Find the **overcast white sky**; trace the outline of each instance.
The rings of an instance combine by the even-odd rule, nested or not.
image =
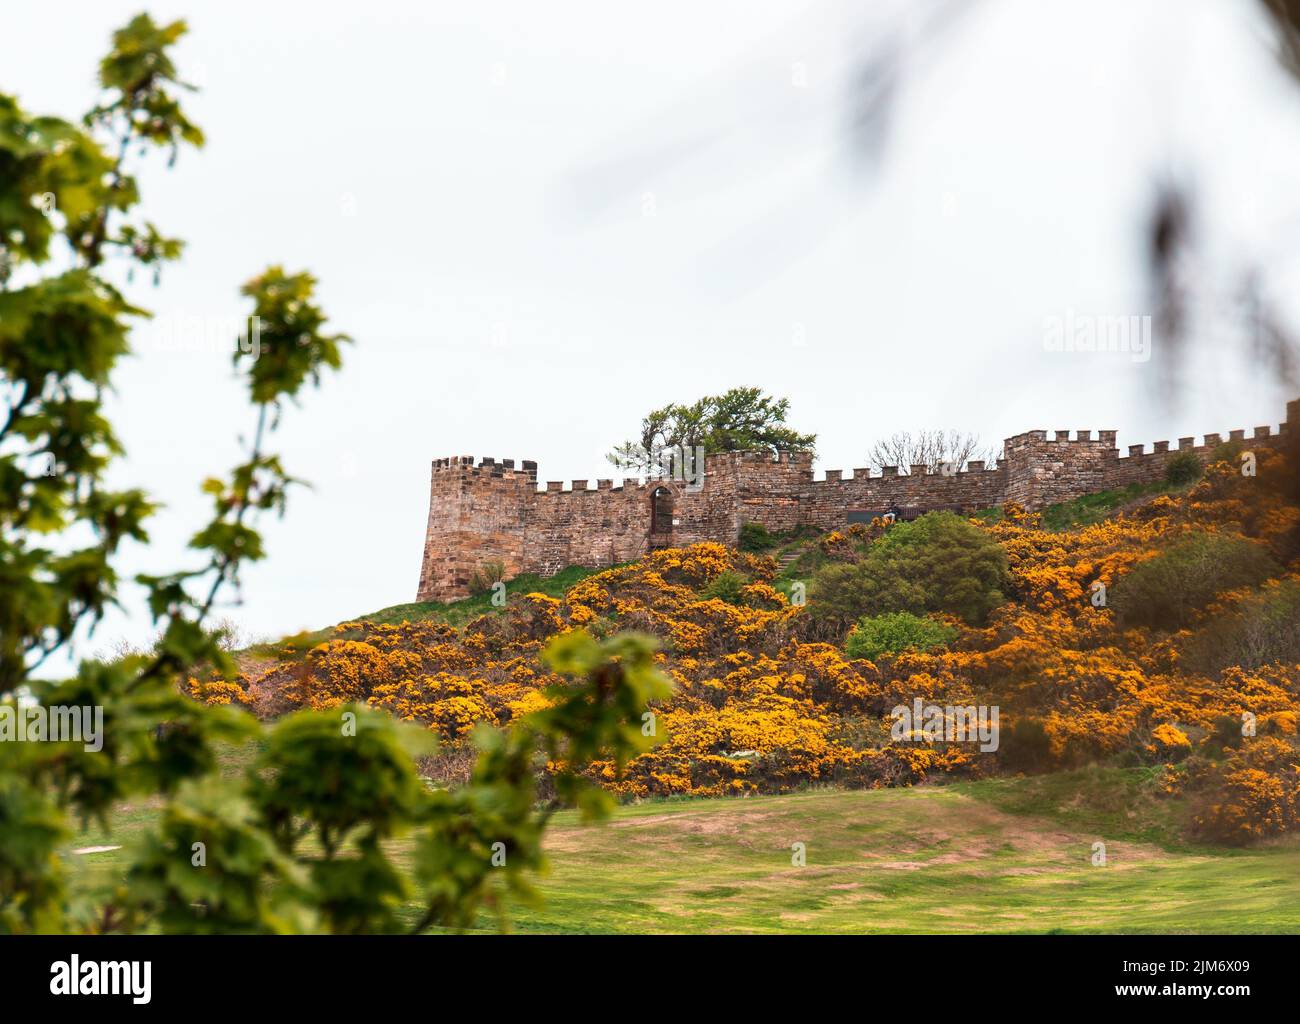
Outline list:
[[[846,143],[850,76],[881,28],[921,5],[790,2],[321,2],[162,0],[147,7],[157,20],[186,17],[191,27],[178,62],[203,89],[188,105],[210,142],[168,171],[158,159],[142,174],[146,215],[190,245],[156,290],[141,277],[129,289],[163,324],[239,315],[238,285],[271,261],[314,271],[332,325],[355,336],[343,372],[288,415],[277,441],[290,470],[316,485],[295,495],[286,521],[267,525],[270,558],[247,573],[244,605],[230,613],[250,634],[279,635],[412,600],[417,582],[431,458],[456,454],[537,459],[542,480],[615,476],[601,453],[633,434],[648,408],[747,383],[791,398],[793,426],[819,433],[820,468],[860,466],[871,439],[907,426],[972,429],[991,442],[1030,428],[1118,428],[1120,445],[1280,421],[1287,393],[1239,355],[1244,343],[1223,327],[1203,347],[1194,385],[1172,406],[1153,385],[1165,351],[1157,335],[1152,360],[1044,351],[1045,317],[1151,313],[1143,287],[1142,221],[1159,174],[1190,171],[1199,192],[1208,276],[1231,280],[1245,255],[1267,253],[1277,290],[1294,283],[1300,93],[1273,66],[1249,1],[1077,2],[986,0],[966,23],[907,62],[888,146],[875,173]],[[145,486],[168,505],[153,525],[153,546],[131,552],[124,570],[173,569],[207,510],[198,482],[232,464],[253,419],[223,351],[164,351],[146,328],[118,378],[113,414],[129,452],[118,480]],[[77,117],[95,101],[94,70],[111,34],[143,0],[8,4],[0,18],[0,86],[31,111]],[[84,649],[151,631],[134,602]]]

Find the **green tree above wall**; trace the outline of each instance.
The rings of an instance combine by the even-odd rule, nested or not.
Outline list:
[[[767,395],[757,387],[736,387],[720,395],[705,396],[688,405],[674,403],[653,411],[643,418],[639,438],[623,442],[607,455],[609,461],[620,468],[654,475],[662,469],[661,453],[700,447],[707,454],[735,451],[813,451],[817,435],[801,433],[786,425],[790,400]]]

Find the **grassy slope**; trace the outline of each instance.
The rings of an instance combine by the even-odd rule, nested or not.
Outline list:
[[[1300,839],[1239,852],[1193,847],[1178,840],[1179,802],[1153,800],[1146,770],[1094,769],[1084,772],[910,789],[859,791],[820,790],[778,797],[650,802],[620,808],[604,826],[582,826],[570,811],[556,816],[546,843],[552,870],[542,881],[543,906],[515,911],[516,929],[531,932],[1069,932],[1300,932]],[[128,859],[119,850],[70,857],[80,888],[102,892],[118,881]],[[70,848],[129,842],[147,826],[155,811],[139,804],[116,816],[110,838],[93,829],[68,844]],[[1091,866],[1092,843],[1106,842],[1108,866]],[[226,756],[224,771],[241,771],[250,751]],[[790,847],[805,843],[807,866],[793,867]],[[397,859],[406,860],[412,843],[408,837],[393,843]]]
[[[379,623],[390,624],[436,618],[457,626],[461,626],[493,610],[490,592],[451,602],[420,602],[397,605],[360,617],[364,620]],[[516,577],[506,583],[505,590],[508,595],[521,595],[535,592],[561,598],[564,593],[582,579],[604,569],[571,566],[552,576],[544,578],[530,573]]]
[[[689,802],[624,808],[609,826],[584,830],[564,819],[548,844],[553,864],[543,909],[518,915],[520,930],[646,932],[1179,932],[1292,932],[1300,928],[1300,844],[1230,854],[1217,851],[1172,851],[1070,826],[1051,818],[1009,814],[957,787],[926,787],[912,790],[822,791],[779,797]],[[1108,866],[1091,866],[1092,843],[1106,841]],[[807,866],[791,866],[791,844],[806,843]],[[987,793],[1015,782],[988,783]]]
[[[483,615],[494,611],[490,592],[450,602],[415,602],[396,605],[356,617],[355,621],[361,620],[384,624],[396,624],[434,619],[460,627]],[[236,652],[243,671],[250,674],[279,662],[302,658],[314,647],[330,639],[355,637],[356,634],[338,633],[334,626],[263,643]],[[552,577],[542,577],[531,574],[520,575],[506,583],[506,594],[521,595],[536,592],[553,597],[562,597],[567,590],[585,577],[604,570],[571,565]]]
[[[1181,494],[1193,485],[1173,485],[1163,481],[1157,481],[1152,483],[1138,484],[1087,494],[1071,500],[1046,507],[1041,510],[1040,523],[1045,530],[1059,531],[1094,525],[1127,507],[1161,494]],[[973,517],[986,523],[997,522],[1004,514],[999,506],[975,512]]]

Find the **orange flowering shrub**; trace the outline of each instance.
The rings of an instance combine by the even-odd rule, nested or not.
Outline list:
[[[293,670],[284,690],[284,695],[290,702],[319,710],[354,702],[365,702],[375,688],[396,681],[404,674],[419,668],[419,654],[396,646],[386,651],[367,642],[341,639],[329,641],[308,652],[304,667]]]
[[[1203,784],[1199,810],[1194,819],[1194,832],[1202,838],[1239,845],[1300,827],[1300,751],[1280,737],[1259,737],[1254,744],[1244,744],[1224,762],[1211,767]]]
[[[204,681],[191,677],[187,680],[187,691],[190,697],[209,705],[228,705],[232,704],[245,705],[249,704],[249,696],[247,691],[240,683],[219,679]]]

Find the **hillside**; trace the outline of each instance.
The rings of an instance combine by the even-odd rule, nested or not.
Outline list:
[[[463,606],[416,606],[343,624],[316,646],[289,643],[233,683],[194,680],[192,693],[211,702],[246,702],[263,715],[363,701],[426,725],[444,739],[442,753],[424,767],[434,778],[453,784],[467,771],[469,735],[477,724],[503,725],[548,703],[543,690],[562,681],[541,667],[537,654],[554,635],[578,628],[598,635],[633,629],[661,639],[660,663],[676,687],[649,723],[659,744],[624,767],[595,763],[587,772],[624,798],[779,794],[819,785],[876,788],[1054,772],[1093,764],[1150,769],[1164,794],[1186,803],[1188,837],[1235,845],[1282,833],[1300,825],[1296,717],[1300,710],[1300,514],[1284,500],[1284,460],[1265,451],[1254,476],[1244,476],[1230,457],[1211,465],[1202,480],[1170,493],[1114,492],[1031,515],[1012,505],[964,520],[945,512],[912,523],[859,525],[817,537],[766,538],[747,530],[745,552],[711,544],[661,551],[628,565],[570,577],[522,594],[517,583],[501,610],[480,597]],[[913,729],[899,734],[893,709],[917,703],[942,708],[998,710],[994,744]]]

